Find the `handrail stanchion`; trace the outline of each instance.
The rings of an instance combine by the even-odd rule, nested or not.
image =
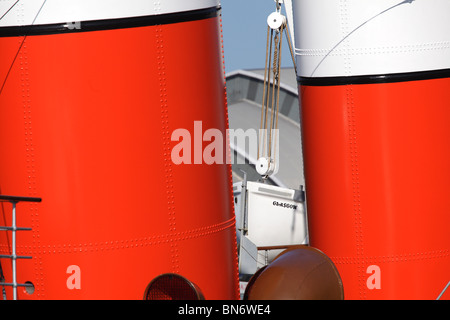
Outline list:
[[[22,202],[40,202],[43,200],[40,198],[26,197],[8,196],[4,195],[0,195],[0,201],[7,201],[12,204],[12,208],[11,227],[5,226],[0,227],[0,231],[11,231],[11,255],[0,255],[0,258],[7,258],[11,259],[12,263],[12,283],[6,283],[4,279],[0,284],[2,287],[9,286],[13,287],[13,299],[17,300],[18,297],[17,292],[17,287],[27,287],[33,285],[27,284],[21,284],[17,283],[17,259],[31,259],[31,256],[18,256],[17,254],[16,231],[31,231],[31,228],[21,228],[17,227],[17,216],[16,211],[17,203]]]

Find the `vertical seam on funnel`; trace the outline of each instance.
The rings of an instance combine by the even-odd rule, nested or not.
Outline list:
[[[362,225],[360,195],[359,170],[358,157],[358,150],[357,129],[356,112],[353,93],[353,86],[349,84],[346,88],[346,97],[348,120],[348,126],[349,146],[351,166],[351,173],[353,205],[353,225],[355,236],[356,253],[357,259],[359,262],[357,269],[357,278],[361,299],[365,299],[365,291],[363,286],[364,282],[362,277],[364,272],[362,262],[363,264],[362,258],[364,254],[363,244]],[[349,25],[347,2],[347,0],[341,0],[340,3],[342,35],[344,38],[348,36]],[[344,65],[345,75],[348,76],[352,75],[351,69],[350,50],[348,41],[346,39],[343,44],[344,56]]]
[[[224,87],[224,101],[226,124],[226,128],[229,129],[228,104],[227,92],[226,79],[226,70],[224,52],[223,30],[222,17],[221,11],[219,14],[220,34],[220,40],[221,52],[220,50],[223,71]],[[231,161],[230,142],[229,133],[227,129],[226,136],[226,143],[227,149],[226,155],[227,167],[229,179],[229,189],[233,190],[232,189],[232,176]],[[230,194],[230,204],[233,211],[234,221],[235,224],[234,198],[233,191]],[[239,266],[237,256],[235,256],[235,277],[239,279]],[[237,237],[235,232],[233,232],[234,236],[233,238],[234,244],[234,248],[237,248]],[[236,297],[240,297],[240,290],[239,286],[236,286]]]
[[[18,55],[20,69],[21,89],[23,110],[25,154],[26,156],[26,170],[28,186],[27,187],[27,192],[29,196],[33,197],[37,196],[36,186],[35,147],[33,140],[32,106],[30,94],[29,68],[28,64],[26,39],[20,38],[19,42],[21,46]],[[31,203],[29,206],[28,214],[30,215],[31,227],[33,234],[33,248],[40,247],[38,210],[36,205]],[[43,267],[38,260],[38,257],[33,257],[34,272],[37,295],[42,298],[44,296],[43,273]],[[17,279],[20,281],[24,281],[27,279]],[[30,254],[26,252],[22,252],[25,254]]]
[[[169,114],[167,96],[167,88],[164,46],[164,36],[162,27],[158,26],[155,31],[156,41],[156,46],[158,69],[158,76],[160,91],[161,124],[164,162],[165,180],[167,207],[169,233],[176,233],[176,219],[175,200],[173,186],[173,174],[171,157],[170,144],[169,119]],[[179,273],[179,262],[178,245],[176,241],[170,241],[170,251],[172,270],[175,273]],[[160,0],[155,3],[155,9],[160,11]]]

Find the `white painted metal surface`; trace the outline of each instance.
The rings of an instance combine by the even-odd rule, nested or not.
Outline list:
[[[3,19],[0,20],[0,27],[5,26],[13,26],[34,25],[83,21],[88,21],[154,15],[181,12],[220,6],[220,0],[129,0],[125,1],[121,0],[15,0],[4,0],[0,2],[0,17],[4,15]]]
[[[450,1],[444,0],[293,0],[293,13],[295,25],[295,49],[299,76],[308,77],[316,77],[372,75],[424,71],[450,68]]]

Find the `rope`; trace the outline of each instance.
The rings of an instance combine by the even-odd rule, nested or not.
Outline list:
[[[274,51],[273,68],[272,66],[273,77],[271,103],[270,107],[271,111],[270,126],[268,129],[268,134],[269,138],[268,143],[269,143],[268,150],[268,155],[269,161],[270,163],[272,152],[272,132],[274,120],[274,108],[275,90],[278,80],[277,69],[278,71],[277,65],[278,59],[279,37],[279,33],[277,30],[274,40],[275,47]]]
[[[291,38],[289,28],[287,25],[285,29],[286,31],[286,35],[289,48],[293,64],[295,73],[297,77],[297,68],[296,63],[295,56],[293,48],[291,41]]]
[[[279,49],[278,67],[277,74],[277,96],[276,113],[275,132],[274,147],[274,151],[276,151],[277,146],[278,134],[278,125],[279,105],[280,91],[280,87],[281,81],[280,83],[281,73],[281,62],[282,42],[280,38]],[[275,152],[274,155],[273,160],[275,164],[277,160],[276,155],[277,153]],[[282,36],[284,25],[284,23],[281,27],[280,33]]]
[[[281,72],[281,57],[283,37],[283,32],[286,28],[286,36],[288,39],[289,48],[294,61],[295,58],[292,46],[289,40],[289,31],[286,27],[286,23],[282,23],[279,29],[275,30],[269,26],[267,30],[266,55],[265,64],[264,81],[260,127],[258,149],[258,159],[267,156],[269,162],[275,166],[277,160],[276,155],[278,135],[278,127],[280,91],[281,81],[280,82]],[[277,0],[276,4],[277,12],[279,12],[281,6]],[[269,108],[270,110],[270,121],[269,118]],[[273,79],[271,82],[271,75]],[[294,65],[295,68],[295,60]]]
[[[265,108],[266,90],[267,76],[268,70],[267,66],[269,53],[269,43],[271,35],[270,28],[268,25],[267,32],[266,50],[265,67],[264,81],[263,90],[263,94],[262,107],[261,116],[260,129],[263,129],[263,125]],[[260,130],[259,135],[258,151],[257,153],[259,159],[261,156],[260,152],[261,136],[261,132]],[[264,154],[264,149],[263,152]]]

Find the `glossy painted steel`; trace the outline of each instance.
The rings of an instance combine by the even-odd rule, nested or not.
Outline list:
[[[344,292],[341,279],[333,262],[324,254],[318,250],[309,246],[294,246],[283,251],[269,264],[258,270],[250,280],[246,288],[244,295],[244,300],[344,300]]]
[[[446,0],[425,1],[399,0],[352,0],[340,1],[318,0],[293,0],[293,8],[295,43],[295,51],[297,58],[297,72],[299,76],[315,78],[320,77],[381,75],[444,69],[450,68],[449,23],[450,2]]]
[[[194,121],[202,121],[203,130],[214,128],[225,134],[228,126],[219,16],[200,20],[133,28],[36,36],[0,38],[0,83],[7,77],[0,99],[0,194],[40,197],[43,202],[35,204],[19,204],[17,225],[34,229],[18,235],[18,254],[33,255],[33,260],[18,261],[18,282],[33,282],[36,291],[31,295],[20,291],[19,299],[142,299],[145,289],[152,279],[163,273],[177,273],[199,286],[206,299],[234,299],[239,297],[235,229],[230,166],[225,164],[175,165],[171,158],[171,150],[177,142],[171,140],[174,129],[185,128],[193,135]],[[2,231],[0,252],[9,252],[10,239]],[[8,204],[3,204],[1,220],[9,224]],[[2,260],[5,277],[10,276],[9,262]]]
[[[449,280],[450,260],[450,198],[447,193],[450,188],[450,127],[448,123],[450,116],[450,78],[403,82],[350,85],[300,86],[304,156],[310,244],[324,252],[335,263],[342,278],[346,299],[436,299]],[[447,291],[441,298],[447,300],[450,296]]]

